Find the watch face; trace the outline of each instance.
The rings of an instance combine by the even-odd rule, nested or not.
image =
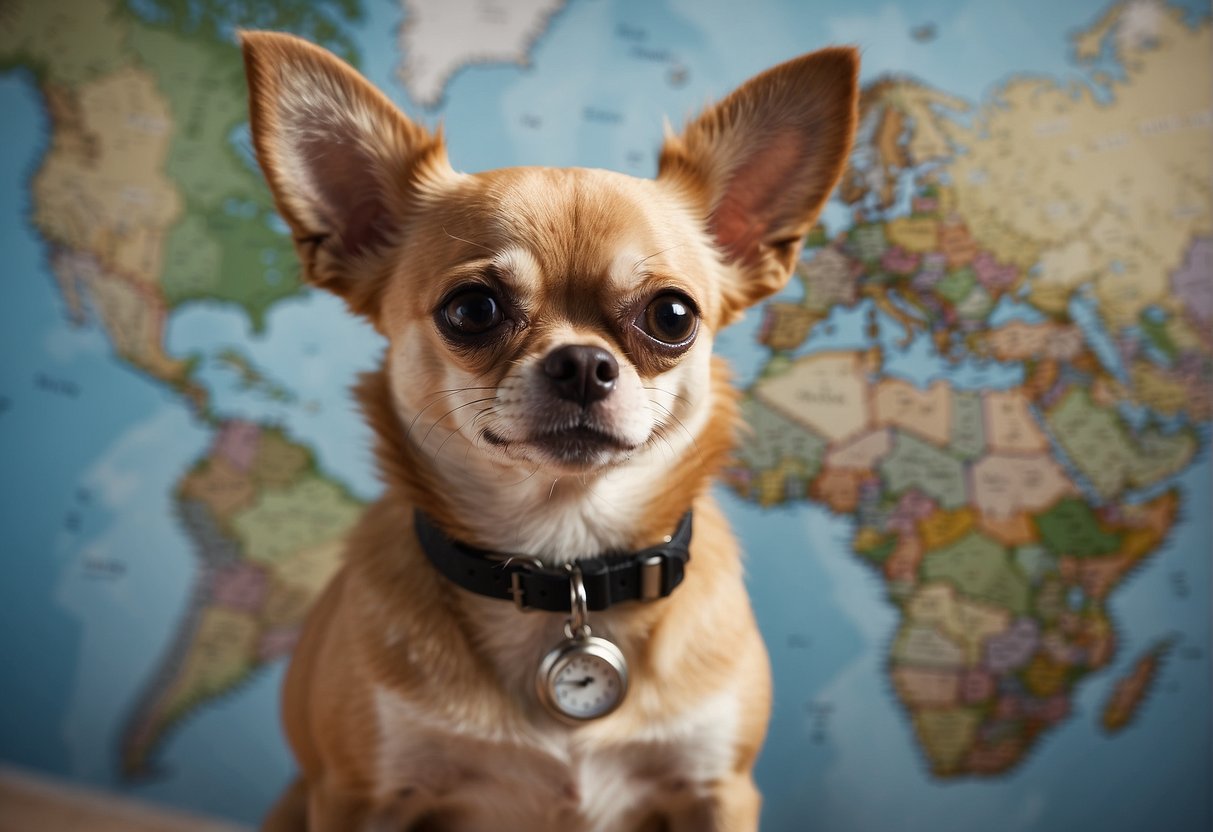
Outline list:
[[[589,639],[596,643],[578,642],[559,648],[554,660],[546,662],[545,700],[559,715],[576,720],[588,720],[603,716],[615,709],[622,700],[626,687],[626,671],[622,656],[614,645],[599,639]]]

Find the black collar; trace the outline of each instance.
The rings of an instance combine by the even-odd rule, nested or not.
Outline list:
[[[422,511],[415,511],[415,528],[422,550],[441,574],[462,588],[484,596],[514,601],[520,610],[534,609],[558,612],[570,612],[570,569],[544,567],[538,560],[524,556],[510,556],[475,548],[449,538]],[[692,515],[689,510],[681,519],[675,533],[663,543],[632,553],[611,553],[577,560],[572,563],[580,569],[587,597],[587,608],[592,611],[603,610],[622,602],[637,600],[649,601],[668,596],[683,580],[692,532]]]

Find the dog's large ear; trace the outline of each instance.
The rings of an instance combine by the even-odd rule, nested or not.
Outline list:
[[[442,140],[406,118],[384,95],[333,54],[293,36],[267,32],[242,32],[241,38],[250,93],[251,130],[257,156],[281,213],[293,235],[305,278],[342,296],[354,311],[372,316],[380,289],[375,256],[398,239],[416,189],[425,179],[451,172]]]
[[[834,47],[814,52],[781,64],[749,80],[722,101],[708,108],[678,136],[668,135],[661,152],[658,179],[670,179],[687,188],[698,201],[717,244],[727,261],[737,265],[734,283],[725,286],[724,324],[734,319],[746,307],[778,291],[788,281],[804,239],[844,169],[856,128],[859,56],[854,48]]]

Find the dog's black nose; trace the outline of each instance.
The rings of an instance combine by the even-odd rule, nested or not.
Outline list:
[[[553,350],[543,361],[543,369],[560,398],[579,403],[583,408],[606,397],[614,387],[619,373],[618,363],[610,352],[598,347],[582,345],[566,345]]]

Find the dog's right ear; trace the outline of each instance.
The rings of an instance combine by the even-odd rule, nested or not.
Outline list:
[[[830,47],[785,62],[753,78],[690,123],[681,135],[667,135],[659,161],[659,179],[675,182],[698,200],[706,224],[725,260],[737,266],[726,274],[723,311],[718,326],[736,319],[745,308],[779,291],[789,281],[806,235],[845,168],[857,124],[859,55],[853,47]]]
[[[249,86],[251,131],[257,157],[272,190],[279,211],[291,229],[306,279],[343,297],[356,313],[372,316],[376,308],[383,269],[375,256],[398,240],[418,190],[427,180],[451,173],[442,139],[409,120],[381,93],[345,63],[327,51],[289,34],[247,31],[240,34]]]

